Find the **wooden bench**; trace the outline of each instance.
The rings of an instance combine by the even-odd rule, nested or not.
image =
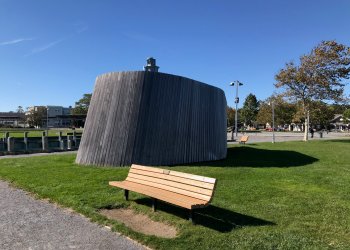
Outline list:
[[[193,222],[193,209],[203,208],[209,205],[209,204],[212,199],[216,183],[216,179],[169,170],[159,168],[142,166],[133,164],[130,169],[127,178],[123,181],[110,181],[108,185],[124,189],[124,194],[126,201],[128,198],[129,190],[140,193],[153,198],[153,210],[156,211],[157,204],[157,200],[161,200],[187,209],[189,210],[189,220]]]
[[[239,141],[240,144],[244,144],[248,141],[249,137],[250,136],[245,135],[244,137],[243,135]]]

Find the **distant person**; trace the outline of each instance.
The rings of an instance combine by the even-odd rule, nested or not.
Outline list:
[[[311,138],[313,138],[314,134],[314,132],[313,128],[309,127],[311,128],[309,130],[311,134]]]

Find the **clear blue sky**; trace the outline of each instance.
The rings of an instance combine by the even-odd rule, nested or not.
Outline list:
[[[264,99],[273,93],[274,76],[285,63],[291,60],[297,61],[300,55],[307,53],[322,40],[335,39],[339,42],[350,45],[350,0],[329,1],[319,0],[307,1],[303,0],[243,1],[191,1],[187,0],[167,1],[154,0],[150,1],[82,0],[0,0],[0,111],[15,110],[19,105],[26,107],[33,105],[72,105],[86,93],[92,93],[96,75],[113,71],[142,70],[147,57],[152,56],[156,58],[162,72],[181,75],[216,86],[225,90],[228,105],[233,106],[234,88],[228,86],[232,80],[239,80],[245,84],[240,89],[241,103],[249,93],[255,94],[258,99]]]

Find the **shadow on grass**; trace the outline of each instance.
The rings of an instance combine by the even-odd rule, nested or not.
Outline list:
[[[257,168],[262,167],[296,167],[311,164],[319,160],[318,159],[295,151],[283,150],[273,150],[259,149],[247,146],[241,147],[233,147],[227,149],[227,155],[226,159],[221,160],[217,161],[205,162],[201,162],[192,164],[188,164],[188,166],[198,166],[221,167],[253,167]]]
[[[346,138],[347,139],[337,139],[327,140],[327,142],[343,143],[350,143],[350,139]]]
[[[247,226],[257,226],[276,225],[275,223],[261,219],[246,215],[238,213],[225,209],[215,206],[211,205],[205,208],[196,210],[195,209],[194,220],[197,225],[201,225],[208,228],[221,232],[229,232],[237,228],[241,228]],[[188,219],[188,210],[159,201],[157,209],[177,216],[182,218],[186,220]],[[151,208],[152,204],[152,200],[149,198],[141,198],[134,201],[138,204],[148,206]]]

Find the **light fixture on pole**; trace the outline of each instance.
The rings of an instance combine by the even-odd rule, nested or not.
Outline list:
[[[236,85],[236,90],[235,105],[236,105],[235,112],[235,134],[237,138],[237,130],[238,132],[237,128],[238,114],[238,105],[239,101],[238,92],[238,87],[243,85],[244,84],[240,82],[237,80],[235,81],[230,83],[230,86],[232,86]],[[233,130],[232,133],[232,138],[231,138],[233,141]]]

